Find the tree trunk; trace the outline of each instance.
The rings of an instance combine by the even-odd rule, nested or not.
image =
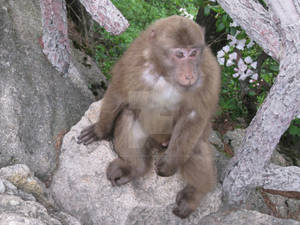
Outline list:
[[[289,126],[291,121],[299,114],[300,104],[300,22],[299,3],[295,0],[285,0],[283,6],[281,0],[274,0],[269,3],[269,11],[265,10],[259,3],[249,0],[219,0],[220,5],[227,11],[234,21],[238,23],[243,27],[250,37],[263,47],[265,51],[280,62],[280,71],[265,101],[258,111],[256,115],[247,129],[245,137],[239,150],[230,162],[227,168],[223,185],[223,189],[226,197],[230,204],[240,203],[246,200],[249,192],[253,188],[259,186],[270,189],[275,189],[287,191],[300,191],[300,167],[285,167],[283,168],[269,164],[272,153],[279,141],[281,136]]]

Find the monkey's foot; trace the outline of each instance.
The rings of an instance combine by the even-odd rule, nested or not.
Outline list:
[[[173,162],[167,159],[169,158],[165,155],[156,163],[156,171],[157,175],[165,177],[168,177],[174,175],[176,173],[177,169],[176,163]]]
[[[196,209],[197,205],[195,201],[195,194],[196,190],[194,187],[187,185],[189,186],[187,186],[177,194],[176,201],[177,206],[173,208],[173,213],[177,216],[181,218],[185,218],[187,217]]]
[[[131,181],[134,177],[132,171],[132,170],[129,165],[126,164],[126,163],[119,159],[116,159],[110,163],[108,167],[106,172],[107,176],[107,178],[112,184],[112,186],[118,186],[123,185]]]

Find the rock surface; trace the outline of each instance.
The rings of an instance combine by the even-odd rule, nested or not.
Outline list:
[[[244,207],[248,209],[254,210],[271,215],[275,215],[281,218],[291,218],[300,221],[300,199],[289,198],[279,195],[277,195],[265,192],[262,190],[256,190],[251,193],[249,198],[247,202],[245,203]],[[234,129],[236,130],[227,132],[224,136],[224,141],[232,146],[235,153],[238,151],[240,145],[245,134],[245,129]],[[271,162],[277,165],[284,167],[293,165],[290,159],[284,155],[279,153],[282,150],[277,146],[271,157]]]
[[[183,187],[181,180],[176,176],[165,178],[157,176],[153,170],[144,177],[134,181],[124,186],[113,188],[106,178],[105,172],[109,162],[116,157],[107,141],[95,142],[88,146],[80,145],[76,144],[76,138],[83,128],[96,121],[99,113],[101,102],[94,102],[79,123],[74,126],[69,133],[65,135],[62,146],[60,158],[59,167],[54,176],[51,187],[55,199],[59,206],[71,214],[75,216],[84,224],[96,225],[101,224],[179,224],[192,224],[197,223],[205,216],[217,211],[221,204],[221,192],[220,188],[209,194],[203,200],[199,209],[186,220],[182,220],[176,217],[172,214],[172,210],[177,192]]]
[[[264,225],[262,224],[269,225],[300,225],[300,222],[292,220],[282,219],[277,218],[264,214],[255,211],[243,210],[239,210],[237,211],[223,212],[219,212],[215,214],[209,216],[203,219],[198,225]]]
[[[33,174],[26,165],[22,164],[6,167],[0,169],[0,225],[81,225],[77,219],[57,209],[54,213],[49,213],[45,205],[47,205],[49,209],[55,207],[52,202],[46,194],[47,192],[44,186]],[[38,203],[37,200],[41,201],[45,204]]]
[[[42,53],[39,41],[42,34],[42,30],[39,0],[18,1],[8,0],[0,0],[0,90],[0,167],[17,163],[26,163],[40,178],[47,179],[56,166],[57,152],[55,148],[55,141],[58,136],[70,128],[70,126],[77,122],[93,99],[91,92],[80,82],[76,83],[79,77],[62,77],[50,64]]]

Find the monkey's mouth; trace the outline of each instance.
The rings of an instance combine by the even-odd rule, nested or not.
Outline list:
[[[191,79],[186,79],[182,81],[184,82],[178,82],[179,86],[185,88],[183,89],[187,90],[194,87],[198,87],[200,84],[200,80],[198,76],[197,78]]]

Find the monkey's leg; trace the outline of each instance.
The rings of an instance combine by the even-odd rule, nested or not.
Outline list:
[[[201,200],[205,195],[207,193],[213,190],[216,184],[216,169],[214,163],[213,153],[208,143],[200,140],[193,153],[189,160],[181,167],[181,171],[184,179],[187,183],[186,187],[177,194],[176,201],[177,206],[173,209],[173,213],[179,217],[185,218],[191,214],[198,206]]]
[[[114,137],[113,141],[115,150],[119,157],[110,163],[107,169],[107,177],[111,182],[113,186],[118,185],[116,186],[122,185],[127,183],[133,179],[144,175],[147,171],[150,165],[151,159],[150,150],[146,144],[148,137],[141,127],[139,123],[135,118],[134,113],[130,110],[125,109],[121,114],[117,120],[114,133]]]

